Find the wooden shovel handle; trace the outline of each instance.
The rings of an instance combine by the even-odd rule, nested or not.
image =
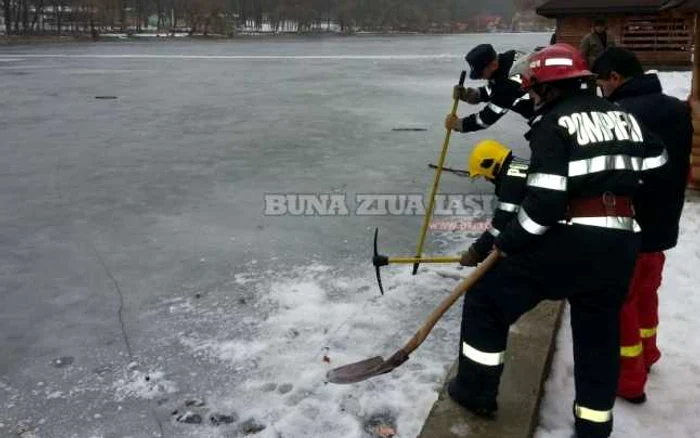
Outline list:
[[[486,272],[492,268],[500,256],[498,251],[494,250],[470,275],[459,283],[453,290],[428,317],[410,340],[404,346],[402,350],[407,356],[422,344],[439,320],[455,302],[483,277]]]

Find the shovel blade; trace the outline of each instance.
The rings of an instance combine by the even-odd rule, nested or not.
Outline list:
[[[343,384],[348,384],[360,382],[368,379],[377,376],[390,372],[408,360],[408,355],[401,351],[399,351],[386,360],[379,356],[336,368],[328,372],[327,378],[330,383]]]
[[[378,356],[372,358],[350,364],[336,368],[328,372],[327,378],[330,383],[343,384],[347,384],[360,382],[375,376],[384,363],[384,359]]]

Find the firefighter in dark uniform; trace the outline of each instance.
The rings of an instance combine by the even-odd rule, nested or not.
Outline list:
[[[471,132],[486,129],[495,123],[511,109],[527,118],[531,117],[533,112],[532,104],[522,89],[522,81],[517,68],[518,61],[526,59],[524,55],[513,50],[498,54],[490,44],[481,44],[472,49],[466,56],[466,60],[471,68],[470,79],[484,79],[488,81],[487,85],[476,89],[456,86],[454,90],[454,97],[471,104],[488,103],[481,111],[461,119],[455,115],[448,115],[445,122],[446,128],[461,132]]]
[[[545,48],[530,57],[523,84],[533,100],[537,114],[530,122],[529,138],[531,153],[525,195],[516,218],[510,221],[495,240],[494,247],[503,257],[465,297],[462,320],[458,374],[448,385],[448,392],[455,401],[479,415],[492,416],[497,409],[497,392],[503,368],[509,326],[543,300],[567,299],[570,303],[574,353],[576,397],[573,406],[577,438],[607,438],[612,430],[612,416],[619,369],[619,311],[624,300],[640,246],[639,228],[634,218],[632,200],[642,179],[668,170],[665,147],[630,114],[581,87],[592,76],[580,52],[567,44],[556,44]]]
[[[510,220],[516,215],[525,193],[527,173],[529,164],[527,161],[514,156],[511,151],[501,143],[494,140],[483,140],[478,143],[471,152],[468,163],[468,171],[471,178],[483,177],[495,185],[495,191],[497,202],[490,228],[479,237],[462,256],[460,263],[463,266],[475,266],[486,258],[492,249],[495,239],[505,227]]]

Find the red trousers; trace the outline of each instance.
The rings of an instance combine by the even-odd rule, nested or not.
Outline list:
[[[643,394],[647,378],[648,369],[661,358],[661,354],[656,344],[656,334],[658,323],[658,297],[657,292],[662,280],[662,272],[665,261],[665,256],[663,252],[640,253],[637,259],[627,298],[622,308],[620,320],[621,328],[621,364],[617,395],[624,397],[636,397]]]

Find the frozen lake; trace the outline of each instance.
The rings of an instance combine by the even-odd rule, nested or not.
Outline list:
[[[451,311],[409,363],[393,374],[353,386],[324,385],[327,368],[398,348],[464,271],[451,267],[426,266],[413,278],[408,266],[385,269],[386,296],[378,297],[370,258],[372,229],[380,226],[382,252],[412,256],[423,216],[355,215],[357,194],[422,194],[428,190],[444,135],[443,120],[451,107],[451,89],[465,65],[463,55],[476,44],[489,41],[498,49],[530,50],[549,41],[546,34],[329,38],[280,38],[218,42],[174,41],[12,46],[0,48],[0,397],[0,437],[26,430],[39,437],[237,436],[264,428],[257,436],[312,437],[359,437],[374,414],[394,419],[401,437],[415,436],[434,399],[445,369],[456,358],[459,314]],[[350,214],[330,217],[265,216],[265,194],[344,195]],[[446,164],[463,169],[471,146],[481,138],[497,138],[527,157],[524,120],[509,115],[487,133],[454,135]],[[453,253],[469,244],[464,232],[431,234],[426,253]],[[441,186],[443,193],[491,194],[491,186],[445,174]],[[238,419],[230,425],[212,425],[211,414],[234,414]],[[188,410],[203,417],[200,426],[175,420]],[[204,399],[204,406],[184,406],[192,398]],[[421,131],[395,132],[397,128],[415,128]]]

